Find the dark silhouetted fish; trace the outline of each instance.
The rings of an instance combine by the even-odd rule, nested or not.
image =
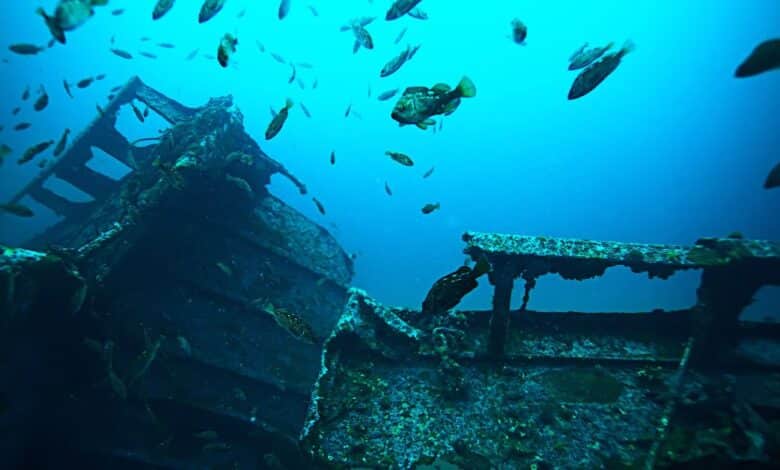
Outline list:
[[[308,5],[308,8],[313,16],[318,17],[319,15],[319,14],[316,8],[312,5]]]
[[[67,95],[72,99],[73,97],[70,87],[70,84],[65,80],[63,80],[63,84],[64,90],[65,90]]]
[[[403,65],[413,57],[419,49],[420,45],[414,46],[416,47],[409,46],[397,56],[395,57],[385,64],[380,72],[380,77],[386,77],[398,71],[402,65]]]
[[[161,19],[173,6],[175,0],[158,0],[156,4],[152,14],[153,20]]]
[[[48,149],[51,145],[55,144],[53,140],[50,140],[36,144],[26,149],[24,153],[17,162],[20,165],[28,162],[41,153]]]
[[[393,193],[388,183],[389,182],[385,182],[384,188],[386,193],[388,196],[392,196],[393,194]]]
[[[162,43],[158,43],[157,46],[163,48],[168,49],[172,49],[176,47],[174,44],[165,42],[160,42]]]
[[[94,77],[88,77],[77,82],[76,85],[78,88],[83,89],[91,85],[94,81]]]
[[[618,51],[605,56],[600,60],[584,70],[577,76],[568,94],[568,99],[573,100],[584,96],[591,92],[609,76],[619,65],[623,57],[630,52],[634,50],[634,46],[631,41],[627,41],[623,47]]]
[[[0,207],[0,211],[5,212],[9,214],[14,215],[21,217],[33,217],[34,213],[29,207],[19,204],[2,204]]]
[[[198,47],[188,54],[185,58],[185,60],[190,61],[194,59],[197,55],[199,51]]]
[[[24,101],[28,100],[30,96],[30,89],[29,85],[27,85],[21,96],[21,99]]]
[[[335,150],[332,150],[331,154],[330,155],[330,161],[331,165],[335,165],[336,161],[336,157]]]
[[[269,124],[266,130],[265,135],[265,139],[269,140],[276,136],[281,130],[287,118],[289,113],[289,109],[293,108],[293,102],[288,98],[284,107],[274,116],[272,120]]]
[[[313,197],[312,199],[316,206],[318,210],[322,215],[326,215],[326,211],[323,205],[318,199]]]
[[[157,59],[158,57],[157,55],[149,52],[142,51],[138,53],[140,55],[147,58],[152,59]]]
[[[772,39],[759,44],[752,52],[748,58],[738,67],[735,73],[735,77],[742,78],[749,77],[760,74],[764,72],[780,68],[780,39]]]
[[[422,176],[423,179],[425,179],[431,176],[433,173],[435,169],[435,167],[431,167],[430,169],[425,172]]]
[[[114,16],[119,16],[123,14],[125,10],[120,8],[121,9],[116,9],[111,11],[111,15]]]
[[[424,206],[421,210],[422,213],[426,215],[430,214],[435,211],[439,209],[440,209],[440,203],[436,202],[438,203],[429,203]]]
[[[40,87],[40,93],[39,97],[35,101],[33,106],[35,111],[41,111],[47,107],[49,103],[49,97],[42,84]]]
[[[391,151],[386,151],[385,154],[391,157],[391,159],[404,166],[413,166],[414,164],[413,160],[407,155],[399,152]]]
[[[307,118],[311,118],[311,115],[309,111],[302,101],[299,104],[304,114]]]
[[[403,38],[408,30],[408,27],[404,27],[399,33],[395,39],[394,42],[394,44],[398,44]]]
[[[13,129],[16,131],[20,131],[28,129],[32,126],[31,125],[29,122],[22,122],[20,123],[15,125]]]
[[[429,17],[427,13],[419,8],[414,8],[407,13],[408,16],[419,20],[427,20]]]
[[[32,44],[22,43],[17,44],[12,44],[9,48],[10,51],[20,55],[34,55],[44,50],[44,48]]]
[[[68,137],[70,132],[70,128],[66,128],[54,149],[53,154],[55,157],[60,155],[64,150],[67,144]]]
[[[385,101],[390,99],[396,95],[400,89],[396,88],[394,89],[388,90],[379,94],[378,96],[378,100],[381,101]]]
[[[225,3],[225,0],[205,0],[201,8],[199,15],[199,23],[203,23],[208,21],[221,11]]]
[[[17,115],[18,115],[21,110],[21,107],[15,107],[12,111],[12,115],[16,116]]]
[[[428,293],[422,305],[422,312],[426,314],[444,314],[449,310],[458,305],[465,295],[474,290],[478,285],[477,279],[491,270],[489,262],[484,257],[472,268],[466,266],[462,266],[455,271],[437,280]]]
[[[573,54],[569,59],[570,63],[568,69],[571,70],[577,70],[588,66],[601,57],[606,52],[613,47],[614,43],[610,42],[606,46],[587,49],[587,43],[583,45],[580,49]]]
[[[407,14],[419,4],[421,0],[395,0],[387,12],[385,17],[387,21],[391,21],[399,18]]]
[[[778,163],[770,172],[764,184],[764,189],[770,189],[780,187],[780,163]]]
[[[280,3],[278,11],[278,17],[281,21],[282,20],[288,15],[290,8],[291,4],[291,0],[281,0]]]
[[[121,58],[128,60],[132,59],[132,55],[128,52],[120,49],[111,48],[110,51],[115,55]]]

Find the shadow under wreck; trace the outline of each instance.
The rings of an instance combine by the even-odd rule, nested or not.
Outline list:
[[[266,186],[275,172],[286,176],[305,194],[306,188],[278,162],[266,155],[244,131],[240,112],[232,108],[231,97],[214,99],[201,108],[187,108],[133,78],[127,83],[99,116],[73,142],[69,149],[11,200],[16,203],[28,195],[65,218],[26,245],[46,253],[4,248],[0,263],[1,347],[0,374],[0,423],[4,429],[15,429],[0,441],[3,462],[40,463],[86,462],[109,468],[144,465],[167,468],[224,465],[252,468],[279,461],[294,469],[306,465],[296,441],[318,371],[322,345],[341,313],[353,272],[352,260],[328,232],[267,192]],[[172,125],[144,148],[128,141],[115,130],[117,110],[135,100],[146,104]],[[96,147],[133,170],[117,181],[87,167]],[[54,175],[93,197],[90,203],[75,203],[43,186]]]
[[[345,311],[327,343],[301,442],[321,465],[337,468],[689,468],[693,465],[772,467],[780,456],[780,334],[779,325],[739,322],[739,314],[762,285],[780,285],[780,243],[738,239],[701,239],[692,247],[605,242],[467,232],[465,252],[475,261],[487,259],[492,267],[489,278],[495,289],[492,312],[448,311],[431,314],[382,306],[361,290],[352,290]],[[552,272],[572,281],[597,277],[613,266],[626,266],[635,272],[665,279],[678,270],[702,269],[696,304],[687,310],[637,313],[553,313],[528,311],[526,307],[537,277]],[[509,311],[512,287],[517,278],[525,282],[523,305],[519,311]]]

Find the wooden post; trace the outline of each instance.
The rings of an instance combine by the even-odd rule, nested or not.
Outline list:
[[[488,354],[495,357],[500,357],[504,355],[509,319],[509,315],[514,278],[514,273],[509,264],[505,262],[493,264],[493,270],[490,276],[490,280],[494,287],[493,306],[488,343]]]

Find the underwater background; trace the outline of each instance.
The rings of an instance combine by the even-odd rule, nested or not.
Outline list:
[[[53,9],[53,2],[5,2],[0,19],[3,80],[0,89],[0,141],[16,151],[0,169],[0,201],[6,201],[39,171],[34,163],[18,166],[14,158],[32,143],[58,138],[66,126],[75,135],[97,116],[95,105],[106,105],[109,89],[136,75],[151,86],[189,106],[200,106],[212,97],[232,94],[245,117],[245,127],[265,151],[299,177],[328,210],[324,216],[284,178],[275,178],[270,191],[332,232],[348,251],[357,254],[355,284],[386,304],[418,306],[433,281],[463,263],[461,234],[467,230],[639,242],[692,244],[700,236],[724,236],[736,230],[753,239],[780,239],[780,192],[763,190],[762,183],[780,155],[777,109],[780,98],[780,73],[771,72],[746,80],[734,79],[734,69],[756,44],[779,33],[780,1],[766,0],[746,2],[666,1],[423,1],[429,20],[376,21],[369,26],[376,48],[352,54],[353,35],[338,28],[357,16],[383,16],[390,2],[376,0],[292,1],[291,13],[283,22],[277,19],[278,2],[229,0],[222,12],[206,24],[197,24],[198,2],[180,2],[161,21],[150,20],[154,0],[112,1],[81,28],[68,34],[68,42],[33,56],[13,55],[6,47],[18,41],[44,45],[51,37],[34,8]],[[540,310],[638,310],[659,307],[686,307],[693,303],[699,273],[677,274],[672,282],[650,281],[621,268],[586,283],[569,283],[550,276],[541,279],[529,308]],[[379,102],[376,95],[388,89],[444,82],[454,86],[464,74],[473,79],[478,91],[475,99],[466,99],[438,133],[400,126],[389,117],[395,100]],[[614,40],[617,48],[628,38],[637,45],[614,73],[590,95],[571,102],[565,97],[576,73],[567,71],[567,57],[586,41],[595,46]],[[0,242],[17,245],[55,221],[54,215],[31,203],[38,216],[30,220],[0,214]],[[168,125],[159,117],[140,124],[129,108],[121,111],[117,127],[130,139],[155,136]],[[295,104],[282,132],[270,142],[263,139],[271,107],[278,110],[289,96]],[[201,55],[214,54],[224,33],[234,33],[239,42],[232,66],[225,69]],[[380,79],[379,70],[407,44],[422,45],[416,56],[392,76]],[[307,86],[288,84],[291,68],[272,59],[269,52],[315,67],[297,70]],[[52,100],[41,113],[19,97],[28,85],[34,97],[42,84]],[[108,77],[67,97],[61,84],[104,73]],[[461,308],[488,307],[490,291],[484,279],[481,288],[466,298]],[[527,45],[517,45],[508,38],[513,17],[528,25]],[[118,177],[127,171],[121,164],[97,157],[92,167]],[[413,168],[402,167],[384,155],[385,150],[403,151],[415,160]],[[441,202],[441,210],[424,216],[419,209],[430,202]],[[132,61],[111,54],[111,46],[133,53]],[[27,120],[33,127],[16,133],[11,127]],[[77,200],[85,197],[61,186],[58,190]],[[349,104],[362,118],[343,116]],[[395,36],[408,25],[404,40],[394,45]],[[312,113],[310,120],[300,110],[302,101]],[[434,165],[434,174],[425,180],[421,174]],[[200,51],[193,61],[185,58],[194,48]],[[336,165],[330,165],[329,152],[336,151]],[[161,41],[176,45],[171,49],[157,47]],[[157,59],[142,57],[140,51],[155,53]],[[109,12],[118,7],[126,11],[117,17]],[[317,17],[305,6],[316,5]],[[394,195],[385,194],[385,181]]]

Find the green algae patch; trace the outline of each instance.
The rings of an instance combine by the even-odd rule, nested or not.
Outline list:
[[[559,402],[594,403],[613,403],[618,399],[624,388],[623,384],[611,375],[599,370],[587,370],[566,369],[547,372],[538,378],[539,383],[546,388],[552,397]]]

